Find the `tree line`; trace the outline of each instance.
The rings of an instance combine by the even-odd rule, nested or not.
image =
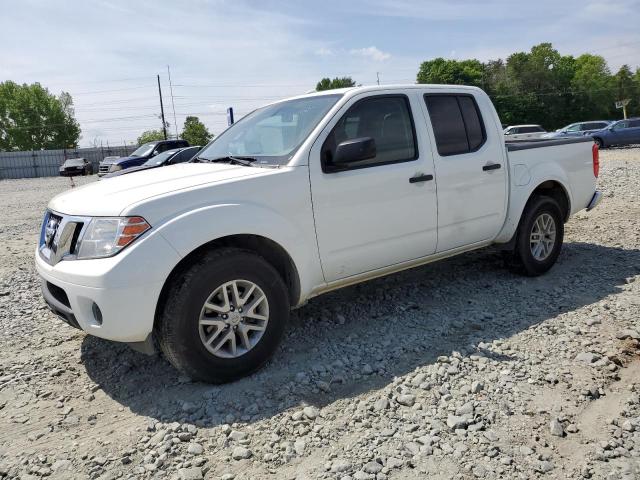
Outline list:
[[[628,115],[640,115],[640,67],[633,73],[628,65],[623,65],[615,74],[610,71],[606,61],[602,56],[586,53],[579,56],[561,55],[549,42],[534,46],[529,52],[516,52],[504,60],[499,59],[481,63],[478,59],[450,60],[439,58],[423,62],[420,66],[417,76],[417,83],[461,84],[477,86],[486,91],[494,103],[503,123],[508,124],[534,123],[542,125],[548,129],[555,129],[574,122],[581,121],[622,118],[622,111],[615,108],[615,101],[630,99],[627,109]]]
[[[529,52],[515,52],[505,60],[499,59],[482,62],[476,59],[456,60],[437,58],[423,62],[419,68],[416,79],[417,84],[453,84],[477,86],[486,91],[492,100],[503,124],[539,124],[549,129],[555,129],[579,121],[622,118],[622,111],[615,107],[615,101],[629,99],[627,110],[629,116],[640,115],[640,67],[633,72],[628,65],[623,65],[616,73],[612,73],[603,57],[587,53],[579,56],[562,55],[549,43],[542,43],[531,48]],[[355,81],[349,77],[332,79],[324,78],[317,84],[316,91],[355,86]]]

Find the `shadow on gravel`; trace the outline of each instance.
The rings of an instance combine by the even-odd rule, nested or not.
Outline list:
[[[478,353],[495,356],[481,344],[511,336],[564,312],[573,311],[619,292],[627,278],[640,274],[640,251],[580,243],[567,243],[555,268],[543,277],[527,278],[514,275],[503,269],[499,252],[483,250],[341,290],[318,297],[294,312],[287,334],[273,360],[257,374],[231,384],[216,386],[190,382],[180,377],[165,360],[136,353],[127,347],[88,336],[83,340],[81,357],[89,376],[112,398],[135,413],[163,421],[192,422],[204,428],[231,421],[254,422],[305,402],[320,406],[388,385],[394,378],[435,362],[438,356],[457,351],[464,355]],[[502,357],[495,360],[517,361],[518,357]],[[549,326],[548,334],[562,333]]]

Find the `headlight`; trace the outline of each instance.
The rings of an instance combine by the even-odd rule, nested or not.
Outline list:
[[[77,257],[78,259],[101,258],[113,256],[130,244],[137,238],[151,228],[149,224],[141,217],[100,217],[91,219],[88,226],[81,239]]]
[[[108,172],[115,172],[121,170],[122,170],[122,166],[117,164],[112,164],[109,168]]]

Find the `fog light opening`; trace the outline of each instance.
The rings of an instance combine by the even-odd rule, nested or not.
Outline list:
[[[102,313],[100,309],[96,303],[94,302],[92,305],[92,311],[95,322],[99,325],[102,325],[103,321]]]

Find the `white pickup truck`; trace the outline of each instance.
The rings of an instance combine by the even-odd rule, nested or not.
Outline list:
[[[478,88],[440,85],[411,85],[350,88],[300,96],[258,108],[219,135],[190,163],[134,173],[73,189],[54,198],[49,204],[35,256],[45,299],[51,309],[68,323],[92,335],[130,344],[147,352],[156,344],[176,367],[193,378],[211,382],[231,381],[255,370],[271,356],[281,338],[291,310],[320,293],[498,243],[516,268],[529,275],[541,275],[556,262],[563,240],[563,226],[574,212],[595,207],[601,197],[595,188],[598,171],[598,149],[589,137],[505,144],[500,121],[488,96]]]

